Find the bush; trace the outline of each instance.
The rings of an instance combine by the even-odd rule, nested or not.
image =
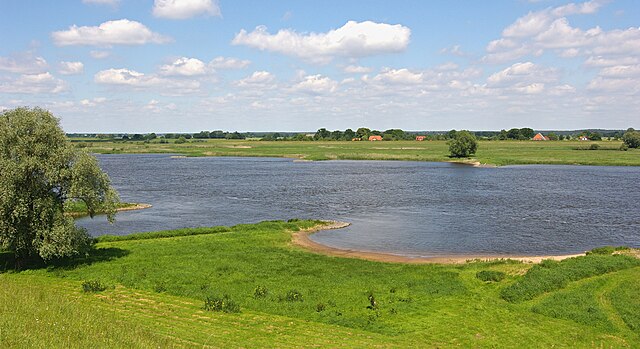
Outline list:
[[[257,299],[266,297],[268,293],[268,289],[264,286],[257,286],[254,290],[253,297]]]
[[[610,246],[602,246],[604,247],[595,248],[590,251],[587,251],[586,254],[589,255],[593,254],[596,255],[612,255],[615,251],[629,250],[629,247],[625,246],[616,246],[618,247]]]
[[[326,308],[325,304],[323,303],[318,303],[316,306],[316,312],[323,312]]]
[[[84,281],[82,284],[82,288],[85,293],[94,292],[99,292],[103,291],[107,289],[107,286],[98,280],[87,280],[89,281]]]
[[[204,310],[217,312],[234,313],[240,313],[240,306],[234,301],[226,294],[221,297],[214,296],[210,296],[206,297],[204,306]]]
[[[302,302],[303,300],[303,295],[298,291],[294,289],[288,291],[283,299],[289,302]]]
[[[507,276],[504,272],[488,270],[484,270],[476,273],[476,278],[486,282],[498,282],[502,280]]]
[[[589,148],[589,150],[597,150],[601,147],[598,144],[594,143],[595,144],[591,144]]]
[[[628,129],[623,136],[623,142],[630,148],[640,148],[640,131],[637,131],[633,129]]]
[[[619,150],[623,151],[627,151],[629,148],[629,147],[626,143],[622,143],[619,149]]]
[[[454,157],[459,158],[464,157],[468,157],[476,152],[478,145],[476,138],[473,134],[466,130],[462,130],[455,133],[454,138],[448,141],[450,154],[450,157]]]
[[[186,143],[186,140],[184,136],[182,136],[177,139],[176,139],[174,143],[177,144],[182,144]]]

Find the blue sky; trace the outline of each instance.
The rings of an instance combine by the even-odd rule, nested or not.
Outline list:
[[[0,1],[0,110],[23,106],[40,106],[55,112],[67,132],[190,132],[219,129],[234,131],[311,131],[323,127],[335,129],[366,127],[378,129],[435,130],[459,129],[494,130],[522,127],[541,129],[622,128],[640,125],[640,2],[595,0],[583,2],[550,1],[315,1],[116,0]]]

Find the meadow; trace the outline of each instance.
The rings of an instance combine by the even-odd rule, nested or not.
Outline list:
[[[547,164],[633,166],[640,166],[640,149],[618,150],[623,142],[617,141],[584,142],[576,141],[480,141],[477,153],[470,159],[450,159],[447,141],[388,141],[374,142],[316,141],[312,142],[292,141],[224,140],[211,139],[205,140],[192,140],[187,143],[177,144],[172,140],[167,143],[160,143],[156,140],[147,143],[139,141],[104,141],[80,139],[73,139],[77,147],[85,147],[92,152],[105,154],[136,153],[164,153],[181,154],[187,156],[233,156],[282,157],[305,160],[391,160],[444,162],[449,161],[472,163],[476,162],[497,166],[521,164]],[[600,146],[597,150],[589,150],[592,144]]]
[[[637,298],[640,276],[640,261],[637,250],[608,248],[596,250],[587,255],[558,262],[548,261],[536,265],[506,260],[486,262],[477,261],[456,265],[434,264],[416,265],[385,263],[320,255],[291,244],[291,233],[325,224],[318,221],[290,220],[224,227],[188,229],[129,235],[99,237],[90,256],[52,263],[48,266],[35,263],[20,271],[13,270],[12,254],[0,255],[0,347],[66,347],[70,348],[145,347],[528,347],[637,347],[640,343],[640,303]]]

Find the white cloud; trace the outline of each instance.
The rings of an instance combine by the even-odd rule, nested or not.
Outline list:
[[[156,88],[162,90],[165,94],[174,95],[182,94],[197,91],[200,87],[200,82],[191,80],[177,80],[165,78],[150,74],[149,75],[135,71],[126,69],[107,69],[99,72],[95,74],[94,81],[99,84],[127,86],[134,88],[144,89],[149,88]]]
[[[509,67],[499,72],[493,74],[487,78],[487,82],[490,87],[502,87],[515,86],[520,88],[547,82],[553,82],[558,80],[558,76],[556,69],[542,67],[531,62],[526,62],[522,63],[516,63]],[[535,89],[539,89],[541,87],[536,85]]]
[[[102,103],[106,102],[107,99],[104,97],[95,97],[97,98],[88,99],[84,99],[79,102],[80,105],[87,107],[94,107]]]
[[[243,45],[263,50],[277,52],[287,55],[298,57],[314,63],[327,63],[337,56],[356,58],[386,53],[400,52],[405,50],[409,43],[411,33],[410,29],[399,24],[393,25],[368,21],[362,22],[349,21],[342,27],[323,33],[298,33],[289,29],[283,29],[274,34],[270,34],[265,26],[259,26],[251,33],[243,29],[233,38],[232,45]]]
[[[82,2],[86,4],[105,5],[116,6],[119,4],[120,0],[82,0]]]
[[[8,57],[0,57],[0,70],[21,74],[36,74],[46,72],[48,65],[45,59],[41,57],[34,57],[30,52],[11,55]]]
[[[383,82],[397,84],[418,84],[423,82],[423,73],[419,73],[413,72],[405,68],[399,69],[392,69],[386,68],[379,74],[375,76],[373,80]]]
[[[243,79],[239,80],[235,82],[236,85],[242,87],[261,87],[268,86],[272,85],[275,81],[275,77],[272,73],[265,71],[256,71],[251,75]]]
[[[70,62],[62,61],[59,65],[59,73],[65,75],[73,75],[82,74],[84,71],[84,64],[81,62]]]
[[[154,16],[170,19],[185,19],[200,15],[222,16],[217,1],[207,0],[155,0],[152,12]]]
[[[453,45],[453,46],[441,49],[440,52],[442,54],[450,54],[456,56],[463,57],[468,55],[466,52],[462,51],[462,50],[460,45]]]
[[[103,23],[98,26],[85,26],[79,27],[75,25],[71,26],[68,30],[54,32],[51,34],[55,44],[59,46],[82,45],[107,46],[116,45],[141,45],[149,43],[155,43],[160,44],[172,41],[169,37],[153,32],[144,25],[138,22],[125,19],[109,21]]]
[[[242,60],[234,58],[226,57],[221,57],[221,56],[213,59],[209,64],[212,68],[219,69],[242,69],[248,67],[252,62],[248,60]]]
[[[588,67],[602,67],[620,65],[631,65],[640,63],[640,57],[610,57],[596,56],[588,57],[584,64]]]
[[[372,69],[368,67],[359,66],[355,65],[349,65],[345,67],[344,66],[343,71],[347,73],[358,74],[363,73],[367,73],[371,72]]]
[[[37,74],[26,74],[14,79],[10,79],[0,80],[0,93],[13,93],[36,94],[56,94],[64,92],[69,89],[68,84],[64,81],[56,78],[48,72]]]
[[[96,59],[102,59],[106,58],[110,56],[110,52],[109,51],[105,51],[93,50],[89,52],[91,56]]]
[[[322,94],[331,93],[335,91],[338,85],[337,82],[327,77],[319,75],[311,75],[304,77],[303,81],[298,83],[293,86],[293,90],[313,94]]]
[[[177,59],[170,64],[164,65],[160,67],[160,74],[168,76],[194,76],[203,75],[207,73],[207,68],[205,64],[201,61],[197,59],[193,58],[182,57]]]

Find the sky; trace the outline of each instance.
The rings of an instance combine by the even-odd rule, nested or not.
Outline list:
[[[42,107],[56,114],[66,132],[196,132],[202,130],[250,131],[307,131],[367,127],[372,129],[437,130],[459,129],[496,130],[518,127],[561,130],[593,128],[619,129],[640,128],[640,0],[595,0],[580,2],[544,0],[436,1],[325,0],[321,1],[167,0],[0,0],[0,110],[23,106]]]

